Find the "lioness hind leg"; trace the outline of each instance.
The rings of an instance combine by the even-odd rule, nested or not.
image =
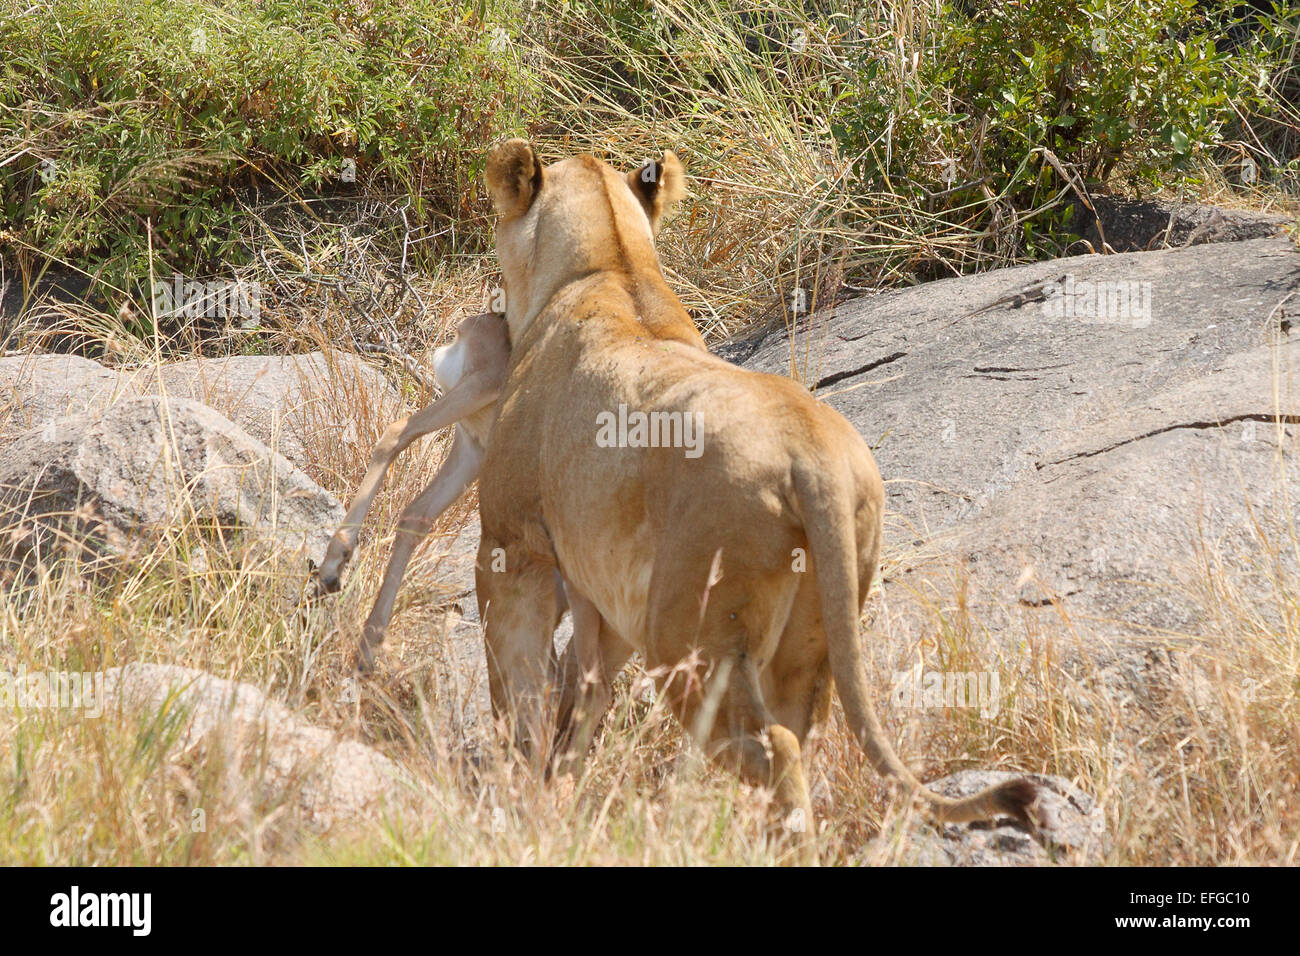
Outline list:
[[[646,664],[684,728],[704,747],[707,755],[751,784],[771,789],[780,815],[780,828],[807,849],[812,831],[812,817],[798,734],[775,719],[765,700],[760,677],[761,658],[782,633],[798,588],[798,577],[782,565],[785,543],[778,543],[769,570],[763,568],[763,555],[746,555],[729,564],[720,555],[701,550],[689,561],[671,547],[665,550],[650,582],[650,602],[644,645]]]
[[[832,686],[820,609],[820,602],[814,570],[810,568],[803,575],[783,631],[770,662],[763,672],[762,688],[765,701],[777,722],[790,729],[801,743],[806,763],[808,756],[808,738],[810,733],[827,722],[830,711]]]
[[[743,654],[714,670],[713,680],[724,679],[728,682],[721,706],[712,717],[712,725],[707,731],[706,752],[712,760],[741,777],[745,782],[772,790],[780,828],[802,846],[810,846],[813,823],[811,804],[803,766],[800,742],[793,730],[775,721],[762,696],[757,669],[751,657]],[[683,726],[694,733],[706,730],[698,725],[702,713],[711,708],[712,680],[697,682],[678,673],[668,677],[668,698]]]
[[[730,763],[746,782],[772,789],[778,806],[784,815],[783,825],[794,834],[802,836],[810,831],[812,823],[811,805],[803,767],[799,740],[790,729],[776,722],[769,711],[762,695],[757,669],[751,658],[743,658],[733,669],[728,697],[727,728],[716,728],[729,736]]]

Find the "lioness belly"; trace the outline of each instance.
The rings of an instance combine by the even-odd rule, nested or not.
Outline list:
[[[624,639],[639,649],[642,645],[650,585],[654,564],[654,552],[648,526],[644,526],[624,541],[606,533],[597,533],[587,538],[570,533],[555,535],[554,540],[561,573],[594,603],[610,626]]]

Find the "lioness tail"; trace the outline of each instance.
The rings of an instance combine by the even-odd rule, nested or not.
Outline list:
[[[897,756],[881,727],[867,690],[858,633],[860,610],[857,548],[853,507],[849,496],[853,485],[843,458],[826,460],[795,469],[794,482],[818,582],[830,667],[850,728],[877,772],[898,782],[921,801],[931,817],[943,822],[969,822],[1007,815],[1033,826],[1030,812],[1037,796],[1035,785],[1024,778],[1012,780],[963,799],[946,798],[924,787]]]

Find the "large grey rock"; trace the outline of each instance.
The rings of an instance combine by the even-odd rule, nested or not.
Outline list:
[[[1250,211],[1232,210],[1211,206],[1146,199],[1133,200],[1120,197],[1099,196],[1093,198],[1095,213],[1081,207],[1076,218],[1075,231],[1082,235],[1096,251],[1103,251],[1103,238],[1115,252],[1132,252],[1181,247],[1214,242],[1232,242],[1271,237],[1295,221],[1286,216]]]
[[[801,357],[804,380],[851,420],[873,446],[888,491],[886,566],[910,584],[951,575],[955,560],[966,577],[965,605],[995,632],[1072,621],[1103,635],[1128,636],[1172,629],[1194,633],[1200,619],[1192,580],[1179,580],[1177,567],[1208,544],[1224,559],[1246,566],[1259,555],[1255,530],[1277,531],[1296,516],[1300,479],[1296,445],[1300,419],[1300,336],[1291,325],[1300,310],[1300,254],[1289,240],[1265,239],[1142,254],[1087,256],[1008,269],[862,298],[810,318],[791,343],[784,332],[769,333],[741,351],[745,367],[788,374],[792,354]],[[1149,295],[1149,309],[1067,319],[1056,300],[1009,302],[976,313],[976,309],[1069,273],[1077,290],[1092,282],[1110,290],[1135,281]]]
[[[354,356],[341,352],[319,352],[282,356],[238,356],[169,363],[160,367],[156,376],[145,379],[145,388],[161,387],[168,396],[189,398],[206,404],[225,414],[254,437],[303,468],[315,464],[318,457],[328,459],[330,448],[373,443],[376,423],[381,426],[405,413],[400,397],[380,372]]]
[[[113,714],[136,713],[176,728],[175,754],[219,754],[228,786],[227,800],[275,804],[285,802],[295,804],[309,828],[320,830],[380,815],[414,792],[413,777],[394,762],[359,742],[341,739],[296,717],[291,710],[250,684],[226,680],[194,668],[136,662],[104,672],[104,713]],[[250,781],[256,792],[246,792]]]
[[[430,552],[436,560],[437,585],[444,596],[458,605],[468,620],[477,621],[477,603],[475,597],[475,567],[481,534],[481,529],[477,509],[473,508],[465,517],[458,530],[453,534],[444,535],[429,545]]]
[[[120,399],[151,395],[193,400],[211,406],[257,439],[301,467],[331,463],[329,459],[337,448],[372,444],[379,427],[404,413],[403,401],[381,373],[358,358],[345,353],[321,351],[296,355],[207,358],[136,368],[111,369],[85,357],[57,354],[0,357],[0,438],[70,414],[100,413]]]
[[[197,521],[229,529],[248,531],[286,551],[301,553],[319,563],[330,536],[344,515],[342,506],[292,465],[209,408],[188,400],[151,397],[120,400],[104,412],[56,419],[6,440],[0,468],[0,511],[10,544],[26,553],[54,544],[53,528],[66,540],[81,541],[90,553],[126,554],[140,538]]]
[[[0,438],[70,415],[101,412],[119,398],[137,396],[138,389],[132,379],[91,359],[65,354],[0,356]]]
[[[439,699],[462,740],[473,745],[490,736],[492,720],[484,634],[476,615],[472,620],[454,608],[449,608],[432,630],[432,674]],[[473,604],[472,595],[467,603]]]

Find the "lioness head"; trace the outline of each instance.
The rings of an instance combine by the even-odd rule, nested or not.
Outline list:
[[[681,163],[671,151],[624,175],[588,154],[578,155],[544,167],[529,142],[514,138],[494,147],[487,160],[486,183],[498,215],[496,241],[506,295],[506,312],[513,336],[521,333],[556,290],[574,278],[597,271],[659,269],[653,242],[665,212],[684,195],[684,173]]]

